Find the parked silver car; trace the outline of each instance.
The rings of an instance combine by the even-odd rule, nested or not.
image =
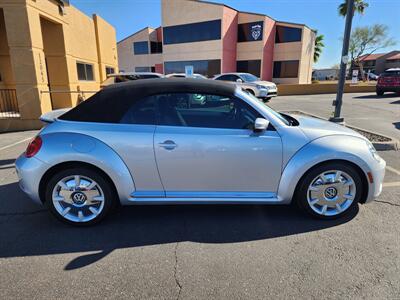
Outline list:
[[[107,79],[103,81],[100,85],[101,89],[112,84],[118,83],[135,80],[144,79],[163,78],[164,76],[163,74],[151,72],[120,72],[122,73],[109,74],[107,75]]]
[[[192,79],[151,79],[120,83],[105,88],[83,103],[54,119],[44,117],[50,124],[43,128],[15,163],[21,189],[37,203],[46,205],[57,218],[71,224],[88,225],[102,220],[116,204],[200,204],[227,203],[288,204],[294,201],[305,211],[318,218],[329,219],[343,216],[359,203],[370,202],[381,193],[385,164],[368,140],[348,128],[314,118],[277,113],[248,93],[233,85],[210,80]]]
[[[265,81],[260,80],[259,78],[249,73],[226,73],[215,76],[213,79],[216,80],[225,81],[234,83],[251,94],[261,99],[266,101],[271,99],[272,97],[276,97],[278,91],[277,87],[273,82]]]

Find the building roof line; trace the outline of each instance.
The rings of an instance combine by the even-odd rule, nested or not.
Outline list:
[[[226,7],[235,11],[239,13],[251,14],[252,15],[257,15],[269,18],[277,23],[284,23],[301,26],[305,27],[315,32],[316,31],[305,24],[292,22],[284,21],[277,20],[268,15],[259,13],[250,12],[244,11],[240,11],[232,7],[222,3],[218,3],[204,0],[191,0],[189,1],[200,3],[208,4]],[[147,28],[149,28],[155,30],[154,28],[147,26],[143,28],[117,42],[117,44],[131,37]],[[161,27],[162,29],[162,26],[161,25],[156,28]]]
[[[117,44],[118,44],[131,37],[146,29],[154,29],[154,28],[147,26],[145,26],[145,27],[133,33],[117,42]]]
[[[295,25],[306,27],[311,30],[314,31],[316,31],[305,24],[301,23],[290,22],[286,21],[276,20],[277,23],[285,23]]]
[[[222,6],[229,8],[240,13],[244,13],[249,14],[262,16],[267,17],[271,19],[276,22],[280,23],[284,23],[302,26],[306,27],[313,31],[315,31],[305,24],[301,23],[299,23],[284,21],[277,20],[270,16],[265,14],[252,12],[244,11],[240,11],[232,7],[222,3],[217,3],[204,0],[190,0],[192,1],[202,3],[211,4],[215,5]]]

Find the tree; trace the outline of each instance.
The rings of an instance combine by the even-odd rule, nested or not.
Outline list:
[[[366,1],[360,0],[354,0],[354,12],[363,15],[365,11],[365,10],[369,5]],[[343,0],[345,1],[343,3],[339,5],[338,9],[339,15],[344,16],[342,17],[346,16],[347,10],[347,0]]]
[[[379,49],[389,47],[395,45],[396,43],[392,38],[388,37],[388,26],[380,24],[376,24],[371,26],[356,27],[352,33],[350,39],[350,43],[349,47],[351,67],[350,69],[352,70],[354,66],[359,66],[362,77],[364,79],[363,63],[364,59]]]
[[[324,38],[324,35],[317,35],[317,30],[315,33],[316,37],[315,40],[314,55],[313,59],[315,64],[317,62],[322,52],[322,50],[324,47],[325,46],[323,42]]]
[[[340,68],[340,64],[335,64],[331,66],[331,69],[335,69],[339,70]]]

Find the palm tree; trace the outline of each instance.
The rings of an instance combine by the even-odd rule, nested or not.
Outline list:
[[[365,10],[369,5],[366,1],[360,0],[354,0],[354,12],[358,13],[362,15],[363,15]],[[345,1],[343,3],[339,5],[338,9],[339,15],[344,16],[346,16],[347,10],[347,0],[343,0]]]
[[[314,53],[314,57],[313,59],[315,64],[317,62],[322,52],[322,50],[324,47],[325,46],[323,42],[324,38],[324,35],[317,35],[317,32],[315,32],[316,36],[315,42]]]

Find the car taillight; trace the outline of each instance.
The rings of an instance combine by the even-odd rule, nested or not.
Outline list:
[[[42,145],[42,139],[39,137],[41,136],[36,136],[29,144],[25,152],[25,156],[28,158],[32,157],[38,153]]]

